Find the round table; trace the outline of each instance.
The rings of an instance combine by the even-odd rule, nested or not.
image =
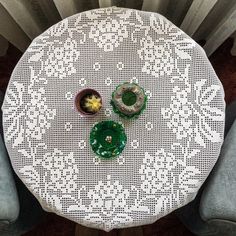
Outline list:
[[[39,201],[45,210],[50,211],[74,221],[80,224],[109,231],[114,228],[119,228],[147,224],[152,222],[193,200],[218,158],[223,139],[224,125],[224,92],[221,84],[201,47],[183,32],[161,15],[155,13],[112,7],[79,13],[63,20],[47,30],[33,41],[17,65],[11,77],[2,108],[5,141],[14,170]],[[104,160],[94,154],[89,143],[89,135],[94,124],[105,120],[113,120],[123,125],[127,138],[127,142],[122,154],[115,159]],[[113,92],[118,85],[126,82],[137,83],[144,89],[148,99],[145,111],[136,119],[123,119],[113,112],[110,102]],[[103,101],[103,107],[95,117],[82,117],[74,108],[74,96],[83,88],[92,88],[99,92]]]

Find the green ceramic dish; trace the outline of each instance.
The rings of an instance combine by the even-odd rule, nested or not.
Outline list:
[[[119,155],[123,150],[126,144],[127,138],[124,129],[121,124],[117,123],[113,121],[102,121],[95,125],[92,129],[90,135],[90,144],[95,154],[102,158],[106,159],[110,159],[115,157]]]
[[[113,111],[118,114],[122,117],[130,119],[131,118],[136,118],[143,112],[146,107],[147,97],[145,94],[144,90],[138,84],[126,82],[116,87],[116,90],[112,93],[112,97],[111,104],[113,107]]]

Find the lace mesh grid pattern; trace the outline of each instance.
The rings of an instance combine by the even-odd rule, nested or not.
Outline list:
[[[11,78],[2,107],[3,115],[5,142],[15,171],[40,202],[44,208],[84,225],[109,231],[114,228],[120,228],[150,223],[193,200],[198,190],[208,175],[217,160],[223,139],[224,121],[224,93],[222,87],[203,50],[189,37],[165,18],[158,14],[113,7],[84,12],[67,18],[50,28],[34,40],[17,65]],[[95,156],[89,145],[90,130],[95,123],[103,120],[114,120],[123,124],[127,137],[127,144],[121,155],[116,160],[102,160]],[[136,120],[124,120],[114,113],[110,104],[112,92],[118,84],[129,81],[137,83],[144,88],[148,97],[147,107],[144,113]],[[102,95],[103,107],[99,114],[92,118],[83,118],[74,109],[74,97],[78,91],[87,87],[95,89]]]

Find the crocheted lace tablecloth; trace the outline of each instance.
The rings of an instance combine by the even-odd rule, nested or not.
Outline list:
[[[83,225],[108,231],[112,229],[152,223],[163,216],[193,200],[197,192],[213,167],[218,157],[223,139],[224,123],[224,92],[221,84],[201,47],[163,16],[153,13],[121,8],[112,7],[103,9],[98,9],[77,14],[63,20],[50,28],[35,39],[24,54],[13,72],[2,107],[5,140],[12,164],[17,174],[46,210],[51,211]],[[97,121],[112,120],[122,123],[127,136],[127,144],[120,156],[112,160],[104,160],[94,155],[89,143],[90,130]],[[143,87],[148,98],[146,110],[137,120],[125,120],[114,113],[110,104],[112,93],[119,83],[134,82]],[[101,94],[103,101],[103,108],[97,116],[89,118],[80,116],[74,109],[74,97],[78,91],[87,87],[93,88]]]

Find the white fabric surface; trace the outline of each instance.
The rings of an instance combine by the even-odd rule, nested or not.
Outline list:
[[[163,216],[193,200],[198,190],[208,175],[217,160],[223,139],[224,121],[224,92],[221,84],[201,47],[165,18],[158,14],[113,7],[84,12],[70,17],[53,26],[34,40],[14,70],[6,94],[3,107],[4,134],[7,148],[15,171],[30,190],[37,198],[45,209],[84,225],[108,231],[112,229],[152,223]],[[109,119],[123,123],[127,137],[127,144],[121,155],[116,160],[102,160],[94,155],[89,144],[89,134],[94,123]],[[144,88],[148,97],[147,107],[144,113],[136,120],[124,120],[114,113],[110,104],[112,92],[117,85],[128,81],[135,82]],[[92,118],[81,117],[73,108],[73,98],[78,91],[87,87],[95,89],[102,95],[103,107],[99,114]]]

